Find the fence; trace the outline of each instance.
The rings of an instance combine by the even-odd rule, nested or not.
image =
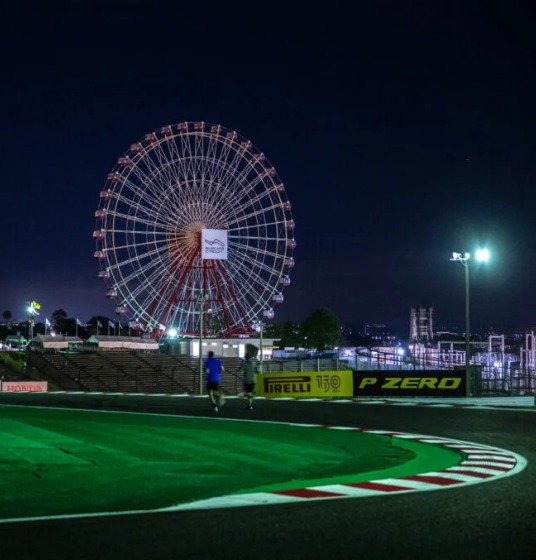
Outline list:
[[[198,358],[187,356],[155,354],[131,351],[112,351],[103,352],[47,354],[27,352],[28,364],[41,373],[41,378],[50,380],[61,389],[96,390],[149,393],[183,393],[199,394],[204,392],[204,376],[200,375]],[[346,370],[369,371],[395,371],[409,374],[413,371],[434,370],[450,370],[464,368],[458,364],[450,364],[444,360],[428,360],[409,359],[389,354],[359,352],[348,359],[294,359],[266,360],[262,362],[263,373],[342,371]],[[500,368],[483,365],[472,365],[473,374],[471,382],[475,394],[481,396],[515,396],[534,395],[536,388],[536,371],[523,368]],[[239,394],[242,390],[242,360],[235,358],[221,358],[225,368],[221,384],[222,390],[229,394]],[[256,362],[259,371],[262,365]]]
[[[502,362],[500,367],[486,363],[471,363],[472,377],[471,384],[477,396],[515,396],[534,395],[536,391],[536,369],[527,367],[522,368],[513,366],[512,362]],[[363,371],[375,370],[380,371],[388,370],[405,372],[429,370],[446,370],[465,369],[465,363],[459,359],[458,352],[454,360],[448,353],[442,353],[436,357],[430,356],[407,357],[395,356],[397,354],[363,350],[348,360],[354,370]]]

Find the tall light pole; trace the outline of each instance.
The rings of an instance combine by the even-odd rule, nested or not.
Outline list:
[[[259,328],[260,340],[260,352],[259,373],[262,374],[263,372],[263,340],[264,328],[265,324],[262,319],[268,320],[274,318],[274,313],[273,309],[269,308],[270,309],[266,309],[262,312],[262,316],[258,324]]]
[[[204,319],[204,305],[208,298],[208,294],[200,294],[197,299],[200,305],[199,335],[199,394],[203,396],[203,362],[202,345],[203,341]]]
[[[33,339],[35,315],[40,315],[38,311],[41,307],[39,303],[35,301],[29,302],[28,311],[29,315],[28,322],[28,336],[30,341]],[[45,332],[46,334],[46,327]]]
[[[259,347],[258,358],[259,364],[258,369],[258,373],[263,373],[263,329],[264,327],[262,319],[261,319],[252,324],[253,329],[258,332],[259,336]]]
[[[470,253],[466,252],[462,255],[461,253],[453,252],[451,261],[458,261],[464,266],[465,272],[465,320],[466,324],[465,329],[465,361],[466,383],[466,397],[471,397],[471,382],[470,349],[470,285],[469,264],[471,257]],[[479,261],[484,262],[489,259],[489,251],[486,249],[480,249],[476,251],[476,259]]]

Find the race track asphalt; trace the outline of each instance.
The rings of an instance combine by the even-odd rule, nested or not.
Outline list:
[[[514,451],[528,460],[526,468],[518,474],[487,483],[439,490],[363,498],[338,499],[241,508],[183,511],[166,513],[0,524],[0,558],[8,560],[69,559],[130,560],[199,559],[238,559],[246,557],[261,560],[304,559],[471,559],[482,557],[488,560],[531,557],[536,547],[536,415],[534,410],[510,409],[445,408],[325,402],[258,400],[253,413],[257,419],[346,426],[397,431],[458,439]],[[207,401],[198,397],[160,398],[143,396],[43,394],[0,395],[0,402],[60,406],[109,410],[125,410],[207,416]],[[220,415],[231,418],[242,418],[245,412],[242,402],[229,400]]]

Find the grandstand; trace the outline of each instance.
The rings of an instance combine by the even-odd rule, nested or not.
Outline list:
[[[28,366],[33,368],[59,389],[69,390],[144,393],[167,393],[171,394],[184,393],[199,394],[199,358],[188,356],[139,351],[120,348],[104,351],[99,350],[75,352],[28,352]],[[241,358],[221,358],[225,369],[222,379],[221,388],[226,394],[238,394],[242,389]]]

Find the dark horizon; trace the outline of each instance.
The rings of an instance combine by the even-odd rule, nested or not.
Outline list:
[[[295,267],[282,304],[275,306],[275,321],[301,321],[316,308],[328,307],[345,323],[409,323],[410,307],[433,306],[436,324],[463,324],[465,305],[463,267],[449,260],[453,251],[472,251],[485,244],[492,252],[491,262],[471,269],[471,324],[517,329],[536,323],[532,284],[536,274],[535,224],[533,214],[536,173],[534,112],[536,44],[532,27],[536,6],[527,2],[496,4],[472,1],[403,4],[387,0],[355,6],[351,12],[337,4],[322,10],[274,6],[259,16],[245,5],[181,6],[162,0],[112,0],[94,3],[56,2],[12,5],[1,37],[6,55],[1,111],[5,139],[2,162],[4,244],[0,312],[8,308],[19,321],[24,319],[28,300],[40,301],[44,318],[62,307],[70,317],[115,316],[116,303],[108,300],[95,262],[93,232],[100,191],[119,157],[147,133],[181,121],[218,123],[250,139],[269,158],[286,187],[296,225]]]

